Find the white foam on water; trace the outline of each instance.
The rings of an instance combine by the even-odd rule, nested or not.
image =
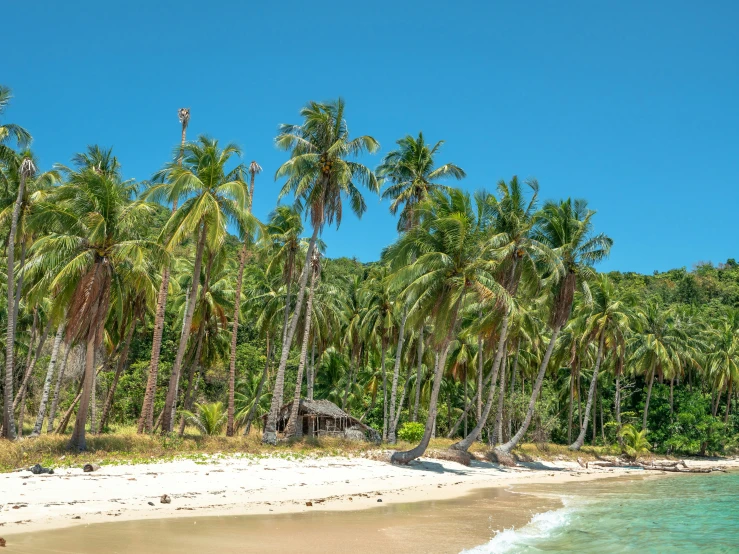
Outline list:
[[[511,528],[499,532],[487,543],[461,552],[460,554],[495,554],[508,552],[515,548],[529,544],[534,541],[546,538],[553,530],[567,525],[574,510],[572,507],[568,507],[565,500],[565,507],[560,509],[536,514],[528,524],[518,529]]]

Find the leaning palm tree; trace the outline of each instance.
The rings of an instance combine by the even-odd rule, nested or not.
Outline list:
[[[229,381],[226,436],[233,436],[235,431],[234,427],[235,401],[234,397],[235,391],[236,358],[237,338],[241,308],[241,296],[244,271],[249,247],[253,242],[253,233],[255,220],[251,218],[240,226],[243,242],[239,258],[239,264],[234,301],[234,313],[232,322],[229,367]],[[256,174],[261,173],[262,169],[256,161],[252,161],[248,169],[250,176],[250,185],[247,214],[251,215],[253,204],[254,184]]]
[[[206,243],[210,252],[217,251],[225,238],[229,221],[242,226],[247,219],[248,188],[244,179],[245,168],[242,164],[229,171],[227,166],[235,156],[240,156],[241,152],[235,144],[229,144],[221,148],[216,140],[201,135],[198,141],[185,144],[183,161],[168,164],[155,177],[155,184],[146,191],[142,198],[172,202],[175,198],[186,197],[186,201],[172,215],[162,231],[161,238],[169,251],[192,236],[196,241],[192,278],[183,324],[185,331],[181,335],[169,382],[162,419],[161,433],[168,433],[173,430],[174,408],[177,396],[180,372],[187,346],[201,278],[201,269]]]
[[[578,450],[583,446],[588,426],[593,401],[596,390],[598,377],[606,346],[606,342],[613,343],[623,334],[630,324],[630,311],[628,307],[616,294],[615,288],[606,275],[599,275],[591,288],[592,294],[592,303],[583,303],[584,333],[588,339],[596,340],[598,345],[591,383],[589,388],[583,423],[578,436],[569,448],[573,450]]]
[[[306,261],[301,274],[295,308],[283,345],[268,416],[263,435],[263,442],[276,444],[276,426],[277,414],[282,402],[285,370],[290,348],[294,338],[301,312],[309,275],[310,261],[319,234],[326,224],[340,225],[343,209],[343,197],[348,196],[352,211],[360,218],[367,207],[357,184],[361,184],[376,192],[380,190],[376,175],[365,166],[349,159],[366,152],[373,153],[379,149],[379,143],[371,136],[361,136],[350,140],[347,124],[344,118],[345,105],[343,99],[328,103],[311,102],[300,111],[304,120],[301,125],[282,124],[276,140],[277,147],[291,151],[290,159],[277,170],[276,178],[286,177],[286,181],[281,190],[280,197],[292,193],[298,205],[306,208],[313,230],[305,258]]]
[[[383,253],[383,257],[392,264],[394,285],[407,300],[409,315],[413,323],[419,323],[429,316],[434,322],[434,333],[432,337],[437,354],[435,364],[433,386],[430,393],[428,414],[424,435],[419,445],[407,452],[394,452],[392,461],[406,464],[424,453],[434,430],[439,392],[450,346],[456,334],[461,310],[471,295],[486,302],[499,298],[506,299],[505,292],[493,278],[496,267],[485,252],[481,252],[476,230],[476,218],[469,195],[459,190],[452,189],[448,191],[433,191],[428,199],[418,206],[419,222]]]
[[[148,227],[148,216],[153,213],[153,207],[141,202],[132,202],[136,187],[134,183],[121,180],[117,160],[107,151],[102,159],[95,155],[100,151],[91,147],[88,156],[77,156],[77,169],[67,170],[67,183],[56,190],[48,199],[40,204],[31,218],[35,226],[46,232],[32,245],[28,271],[30,281],[34,283],[31,294],[46,290],[51,291],[53,299],[52,316],[64,318],[67,342],[78,341],[85,344],[86,352],[83,385],[74,429],[70,442],[71,447],[81,450],[86,448],[85,427],[95,376],[96,352],[101,346],[113,288],[122,287],[121,280],[128,269],[146,265],[159,254],[156,244],[140,237],[140,232]],[[97,164],[90,164],[91,159],[97,160]]]
[[[592,235],[592,222],[595,212],[588,209],[585,201],[568,199],[558,203],[547,202],[542,211],[538,227],[532,237],[546,246],[555,253],[560,260],[564,274],[561,278],[556,272],[551,274],[552,281],[559,279],[552,285],[551,305],[548,324],[551,330],[548,346],[541,361],[524,421],[514,436],[507,442],[497,449],[504,453],[510,453],[525,435],[533,417],[537,401],[555,344],[562,328],[570,317],[574,295],[578,285],[582,286],[586,299],[590,295],[586,279],[592,275],[592,265],[606,257],[610,251],[612,240],[603,234]]]
[[[157,305],[155,315],[151,354],[146,389],[142,409],[137,428],[138,433],[151,431],[153,423],[153,410],[162,340],[166,305],[169,291],[170,267],[163,267],[160,286],[157,298]],[[181,138],[178,159],[178,164],[182,164],[186,139],[186,131],[189,124],[190,114],[190,108],[180,108],[177,115],[181,125]],[[179,197],[174,197],[172,203],[172,213],[177,210]]]

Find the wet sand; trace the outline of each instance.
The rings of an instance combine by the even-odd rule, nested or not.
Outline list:
[[[453,553],[485,543],[499,530],[524,526],[537,513],[558,508],[562,505],[555,495],[534,496],[535,487],[527,487],[528,495],[501,488],[480,489],[460,498],[384,505],[366,510],[350,511],[318,511],[289,514],[158,519],[96,524],[64,529],[7,536],[8,544],[5,551],[29,554],[155,553],[160,554],[193,552],[226,554],[239,553],[291,552],[336,554],[349,552],[353,554],[376,553]]]

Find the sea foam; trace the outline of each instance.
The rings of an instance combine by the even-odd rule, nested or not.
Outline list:
[[[499,532],[487,543],[461,552],[460,554],[494,554],[509,552],[520,547],[534,543],[549,536],[554,530],[567,525],[574,510],[566,501],[564,507],[556,510],[535,514],[528,524],[518,529],[511,528]]]

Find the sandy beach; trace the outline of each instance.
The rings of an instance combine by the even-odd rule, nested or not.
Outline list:
[[[81,468],[59,469],[52,475],[34,475],[27,470],[0,475],[0,536],[96,523],[184,517],[298,513],[319,510],[357,510],[376,506],[381,503],[403,503],[460,497],[483,487],[507,487],[515,484],[558,483],[579,482],[630,474],[661,473],[621,468],[586,469],[571,461],[531,462],[512,468],[474,460],[469,468],[453,462],[424,458],[409,466],[404,467],[364,458],[328,457],[292,460],[272,457],[215,456],[208,459],[184,460],[161,463],[104,466],[92,473],[84,473]],[[690,461],[691,467],[720,464],[713,461]],[[739,467],[739,461],[720,461],[721,466]],[[162,504],[162,495],[167,495],[171,501]]]

